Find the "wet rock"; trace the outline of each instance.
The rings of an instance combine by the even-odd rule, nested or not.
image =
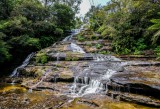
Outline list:
[[[18,78],[5,78],[5,82],[7,83],[18,84],[22,82],[22,79],[17,77]]]
[[[64,82],[73,83],[74,81],[74,77],[70,78],[56,78],[56,81],[55,79],[51,79],[50,82]]]
[[[89,60],[93,60],[93,56],[89,54],[74,53],[56,53],[54,54],[49,54],[49,60],[52,61],[58,61],[56,60],[61,61],[76,61]]]

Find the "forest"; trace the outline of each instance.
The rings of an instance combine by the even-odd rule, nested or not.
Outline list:
[[[0,3],[0,8],[1,6],[0,13],[0,64],[4,69],[8,69],[7,65],[8,66],[11,66],[20,64],[25,57],[31,52],[33,52],[49,46],[55,42],[63,38],[67,32],[68,31],[74,28],[75,28],[76,21],[75,14],[78,13],[79,7],[81,0],[65,0],[67,1],[59,0],[1,0]]]
[[[114,48],[114,52],[118,54],[133,54],[137,55],[141,54],[145,54],[145,50],[150,50],[151,53],[156,53],[159,57],[160,55],[160,42],[159,38],[160,34],[160,1],[158,0],[111,0],[104,6],[96,6],[98,7],[92,6],[92,7],[85,17],[84,22],[88,22],[88,18],[89,20],[89,28],[90,28],[100,34],[101,34],[103,40],[107,38],[112,40],[112,47]],[[155,52],[151,52],[152,50]]]

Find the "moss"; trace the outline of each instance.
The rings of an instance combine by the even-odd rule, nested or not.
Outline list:
[[[92,44],[91,43],[87,43],[86,46],[92,47]]]
[[[75,54],[67,53],[66,56],[65,60],[68,61],[78,61],[79,59],[79,57],[77,57],[81,54]]]
[[[78,57],[72,56],[67,56],[65,60],[68,61],[78,61],[80,59]]]
[[[40,63],[43,64],[47,63],[49,58],[46,53],[42,52],[40,52],[36,54],[36,63]]]
[[[106,51],[104,50],[97,53],[101,54],[105,54],[103,55],[111,54],[111,52],[110,51]]]

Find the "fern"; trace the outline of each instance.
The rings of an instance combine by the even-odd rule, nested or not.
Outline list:
[[[153,35],[152,39],[152,43],[155,44],[159,38],[160,36],[160,19],[153,19],[150,21],[154,24],[147,29],[150,30],[157,30],[157,32]],[[158,14],[160,14],[159,12]]]

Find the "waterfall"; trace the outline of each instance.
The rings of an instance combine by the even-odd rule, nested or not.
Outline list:
[[[122,61],[114,56],[108,55],[97,54],[93,55],[95,61]]]
[[[74,43],[71,43],[70,46],[72,51],[74,52],[85,53],[84,51],[81,47]]]
[[[63,42],[70,41],[71,41],[71,40],[73,36],[73,35],[73,34],[66,37],[62,40]]]
[[[11,77],[18,76],[19,74],[18,69],[26,67],[29,63],[30,59],[34,56],[35,53],[34,52],[30,54],[29,54],[25,60],[23,61],[22,65],[21,65],[14,69],[14,70],[10,76]]]
[[[88,94],[93,94],[98,93],[104,91],[108,90],[107,89],[106,84],[103,84],[102,81],[107,81],[109,82],[111,76],[115,73],[117,72],[111,69],[107,69],[109,70],[106,70],[106,73],[100,77],[93,77],[93,78],[90,76],[85,75],[84,77],[77,76],[74,78],[74,82],[71,87],[71,96],[73,97],[82,96]],[[84,71],[83,73],[85,73]],[[82,85],[79,85],[80,84]]]
[[[71,35],[70,35],[66,37],[62,40],[63,42],[70,41],[71,41],[73,36],[77,34],[82,30],[80,29],[74,29],[72,30],[71,31]]]

